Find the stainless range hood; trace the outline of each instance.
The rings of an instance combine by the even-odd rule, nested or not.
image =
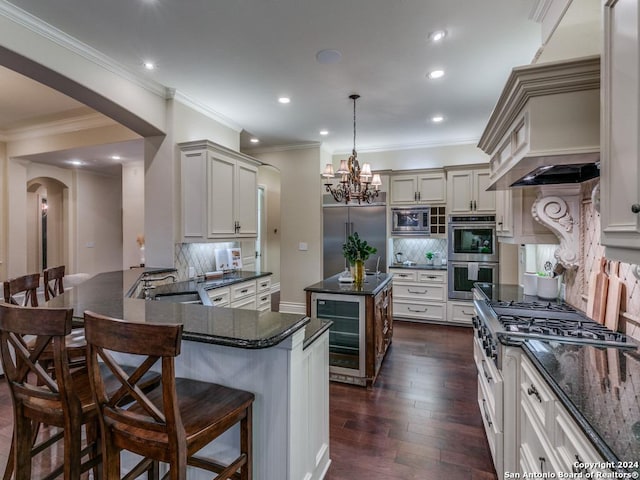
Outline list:
[[[513,187],[581,182],[599,176],[598,164],[600,157],[600,56],[592,56],[566,61],[529,65],[513,69],[477,146],[490,156],[491,190],[501,190]]]

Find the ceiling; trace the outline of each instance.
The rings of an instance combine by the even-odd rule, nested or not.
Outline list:
[[[357,104],[357,151],[394,149],[477,142],[512,67],[532,62],[541,42],[540,24],[530,19],[535,0],[233,0],[193,0],[179,2],[168,0],[66,0],[60,3],[37,0],[11,0],[10,3],[110,58],[126,70],[172,89],[213,111],[230,124],[242,129],[242,148],[305,144],[323,141],[332,153],[349,152],[353,143],[353,106],[348,97],[352,92],[362,95]],[[83,105],[0,68],[0,132],[57,115],[71,114]],[[319,63],[315,54],[324,49],[334,49],[342,53],[338,63]],[[428,41],[429,32],[443,29],[448,35],[438,44]],[[446,71],[443,78],[431,80],[426,75],[435,68]],[[156,69],[148,72],[142,65],[147,61],[156,62]],[[291,102],[285,105],[278,103],[278,96],[290,96]],[[444,121],[435,125],[429,119],[442,114]],[[261,141],[257,144],[247,143],[252,135]],[[320,136],[320,129],[328,129],[329,135]]]

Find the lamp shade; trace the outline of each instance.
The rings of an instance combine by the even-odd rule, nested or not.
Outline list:
[[[336,173],[341,175],[345,175],[349,174],[349,171],[346,158],[340,161],[340,166]]]
[[[377,190],[382,184],[381,178],[379,174],[374,174],[373,177],[372,182],[372,186],[374,186]]]
[[[322,174],[322,177],[327,178],[332,178],[336,175],[334,175],[333,165],[331,163],[327,163],[329,164],[326,164],[325,168]]]
[[[371,168],[369,163],[363,163],[360,174],[360,177],[365,181],[366,181],[372,177],[372,175]]]

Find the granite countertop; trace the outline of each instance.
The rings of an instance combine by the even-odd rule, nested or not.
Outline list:
[[[614,463],[621,462],[640,462],[640,403],[638,399],[640,395],[640,352],[633,350],[609,348],[605,349],[592,346],[530,340],[525,342],[523,349],[575,420],[584,430],[606,460]],[[637,465],[626,470],[640,473],[640,469]]]
[[[276,345],[311,322],[305,315],[273,312],[260,312],[253,310],[222,308],[193,304],[185,304],[144,300],[127,296],[143,272],[140,268],[131,270],[102,273],[95,276],[47,302],[47,307],[74,308],[74,319],[82,321],[84,311],[89,310],[100,314],[135,322],[180,323],[184,324],[183,340],[188,340],[250,349],[270,347]],[[310,342],[330,325],[314,324],[310,331],[305,333],[305,338]],[[154,272],[165,272],[170,270],[150,270]]]
[[[447,264],[436,265],[418,264],[418,263],[410,265],[401,264],[397,263],[392,263],[394,264],[389,265],[389,268],[400,269],[405,269],[428,270],[447,270]]]
[[[308,286],[304,290],[310,292],[335,294],[352,295],[375,295],[385,287],[392,280],[392,275],[383,273],[377,274],[367,274],[362,287],[357,287],[352,283],[342,283],[338,281],[339,274],[328,278],[315,284]]]
[[[220,278],[210,280],[196,279],[158,285],[153,290],[152,295],[163,294],[195,293],[201,291],[207,291],[217,288],[221,288],[246,281],[260,278],[271,275],[271,272],[237,271],[225,274]]]

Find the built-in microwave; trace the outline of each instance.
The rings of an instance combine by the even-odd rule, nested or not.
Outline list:
[[[428,206],[420,207],[399,207],[391,208],[391,231],[392,235],[408,235],[421,236],[430,235],[430,214],[431,208]]]
[[[448,261],[487,262],[499,262],[499,257],[498,244],[496,230],[495,215],[452,215],[449,217],[448,230]]]

